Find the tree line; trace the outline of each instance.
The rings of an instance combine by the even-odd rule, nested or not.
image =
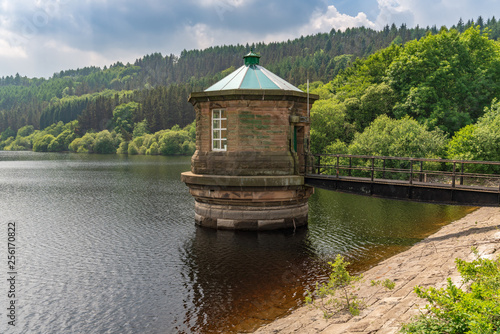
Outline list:
[[[201,90],[220,79],[222,71],[236,68],[242,65],[242,56],[253,49],[261,53],[262,64],[272,71],[293,84],[298,85],[303,83],[307,80],[327,82],[331,80],[354,59],[366,57],[391,44],[403,44],[412,40],[418,40],[429,32],[436,34],[439,30],[435,27],[418,27],[409,28],[404,24],[399,27],[393,24],[386,26],[380,31],[362,27],[358,28],[349,28],[344,31],[333,29],[327,33],[320,33],[282,42],[221,46],[212,47],[202,50],[183,51],[179,56],[154,53],[138,59],[132,64],[118,62],[107,67],[101,68],[93,66],[80,69],[61,71],[48,79],[23,77],[18,74],[0,78],[0,133],[9,127],[15,131],[25,125],[32,125],[37,129],[42,129],[55,122],[68,122],[77,118],[90,104],[94,104],[98,95],[121,94],[132,91],[136,97],[157,87],[167,87],[175,85],[172,89],[184,96],[194,90]],[[157,101],[151,105],[168,106],[155,112],[154,118],[138,97],[134,100],[144,106],[150,122],[154,127],[171,126],[170,119],[191,113],[191,106],[180,99],[174,103],[173,110],[168,109],[172,99],[169,94],[160,94],[154,98],[163,98],[162,102]],[[484,21],[480,16],[476,21],[482,30],[489,29],[492,40],[500,37],[500,24],[494,17]],[[466,24],[461,19],[454,27],[460,32],[475,24],[471,19]],[[109,114],[109,108],[101,111]],[[161,115],[167,109],[168,116]]]
[[[428,34],[424,38],[401,44],[394,44],[364,59],[358,59],[328,83],[314,82],[311,91],[318,93],[321,99],[314,104],[311,110],[311,145],[314,153],[343,153],[367,155],[486,160],[500,161],[500,43],[491,39],[487,30],[482,30],[477,26],[468,29],[461,33],[456,29],[442,28],[438,34]]]

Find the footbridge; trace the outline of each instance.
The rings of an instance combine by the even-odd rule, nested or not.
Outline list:
[[[442,204],[466,205],[471,206],[500,206],[500,162],[460,160],[432,159],[355,155],[329,154],[308,156],[305,176],[305,184],[319,188],[361,195],[393,199]]]

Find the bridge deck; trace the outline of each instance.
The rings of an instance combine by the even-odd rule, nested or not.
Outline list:
[[[305,184],[324,189],[361,195],[394,199],[441,204],[447,204],[477,206],[500,206],[500,193],[498,188],[481,186],[455,185],[439,183],[414,181],[410,184],[408,180],[391,180],[374,178],[373,181],[369,178],[346,176],[335,176],[316,174],[307,174],[305,177]]]
[[[305,184],[320,188],[356,194],[395,199],[444,204],[450,204],[480,206],[500,206],[500,162],[494,161],[475,161],[397,157],[332,154],[312,155],[305,161],[313,161],[312,165],[306,166]],[[490,171],[488,173],[470,172],[478,170]]]

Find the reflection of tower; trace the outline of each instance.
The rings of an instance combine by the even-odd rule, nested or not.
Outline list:
[[[303,176],[309,145],[308,95],[259,65],[260,56],[251,52],[244,57],[244,65],[204,91],[192,93],[189,100],[194,106],[196,113],[196,151],[192,158],[191,172],[182,173],[182,179],[188,186],[195,199],[195,219],[197,224],[219,229],[239,229],[256,230],[292,228],[307,224],[308,206],[307,201],[314,189],[305,185]],[[314,102],[319,96],[311,94],[310,101]]]
[[[282,316],[289,310],[301,302],[305,289],[310,288],[319,274],[323,275],[323,271],[311,255],[315,253],[309,246],[307,239],[308,229],[299,229],[294,233],[290,231],[276,231],[261,233],[254,233],[227,231],[217,231],[197,227],[195,237],[185,244],[183,261],[187,270],[182,272],[191,279],[191,299],[196,312],[184,322],[189,323],[192,332],[203,333],[247,332],[269,320]]]

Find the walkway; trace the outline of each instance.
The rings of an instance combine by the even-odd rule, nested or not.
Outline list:
[[[472,206],[500,206],[500,162],[413,158],[334,154],[336,155],[315,155],[305,160],[314,163],[306,168],[305,183],[308,185],[329,190],[385,198],[440,204],[454,204]],[[472,171],[486,170],[497,171],[491,175]]]
[[[419,308],[425,306],[425,301],[417,297],[413,291],[414,285],[443,287],[448,276],[456,283],[460,282],[460,277],[455,268],[454,258],[472,260],[471,246],[477,247],[481,256],[495,257],[500,255],[500,208],[481,208],[471,213],[465,217],[446,226],[436,233],[406,251],[384,261],[364,274],[365,280],[360,285],[358,296],[363,297],[367,304],[367,308],[362,311],[360,316],[350,317],[346,314],[333,319],[325,320],[320,310],[305,306],[296,310],[292,314],[259,329],[254,333],[265,334],[312,333],[333,334],[352,333],[379,334],[398,333],[401,323],[408,322],[411,317],[419,313]],[[394,290],[389,291],[384,288],[370,286],[370,280],[384,280],[388,278],[396,282],[396,286]]]

